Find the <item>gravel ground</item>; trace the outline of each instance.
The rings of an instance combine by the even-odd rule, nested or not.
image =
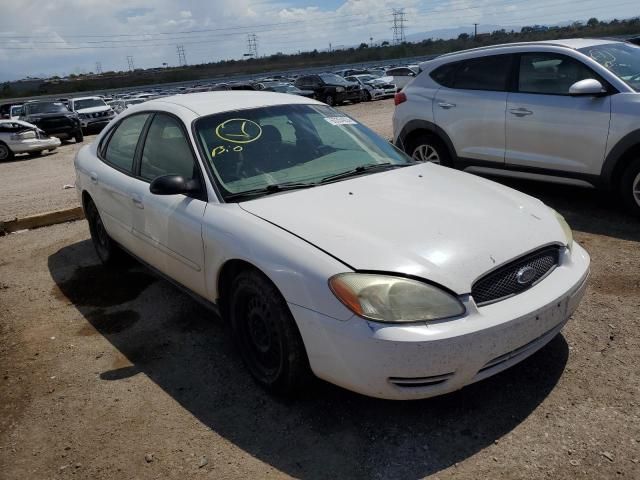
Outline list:
[[[135,263],[124,271],[107,271],[98,264],[83,221],[0,237],[0,479],[83,479],[285,478],[440,479],[640,479],[640,371],[640,274],[640,230],[638,222],[620,211],[614,202],[592,190],[527,182],[503,182],[539,198],[566,216],[577,239],[592,255],[592,276],[586,297],[561,335],[538,353],[508,371],[444,397],[412,402],[391,402],[365,398],[319,381],[302,400],[288,402],[269,396],[252,382],[232,346],[226,324],[188,297]],[[366,112],[367,104],[349,110]]]
[[[64,189],[64,185],[73,185],[75,181],[73,162],[76,153],[82,145],[90,143],[95,139],[96,135],[86,135],[84,143],[65,142],[53,153],[43,153],[42,157],[32,158],[25,155],[17,155],[13,161],[0,163],[0,222],[39,213],[80,206],[74,189]],[[394,108],[392,99],[339,107],[350,115],[360,120],[385,138],[392,138],[392,132],[390,119]]]

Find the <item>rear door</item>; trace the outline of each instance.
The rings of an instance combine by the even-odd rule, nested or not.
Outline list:
[[[92,186],[91,192],[106,229],[111,237],[126,248],[131,250],[132,244],[132,203],[131,194],[134,159],[145,124],[150,117],[149,113],[142,113],[127,117],[120,122],[99,147],[98,152],[101,162],[96,162],[93,170],[88,173]]]
[[[611,111],[611,96],[574,97],[569,95],[569,89],[572,84],[583,79],[595,78],[605,85],[605,81],[583,63],[566,55],[552,52],[521,53],[518,62],[518,74],[516,90],[508,95],[506,129],[506,164],[515,166],[589,174],[599,174],[606,148]]]
[[[454,70],[448,74],[444,86],[437,91],[433,114],[437,125],[445,131],[453,143],[458,157],[466,160],[471,159],[504,164],[505,142],[505,113],[507,98],[507,87],[512,68],[513,55],[504,54],[476,58],[462,61],[454,65]],[[433,76],[441,69],[437,69],[432,75],[435,81],[440,81]]]
[[[133,217],[133,234],[135,245],[132,251],[142,259],[176,281],[202,296],[206,294],[204,286],[204,254],[202,236],[202,219],[206,206],[206,193],[204,189],[204,179],[195,158],[186,129],[178,118],[166,113],[156,113],[151,121],[137,167],[137,178],[132,179]],[[156,178],[165,175],[180,175],[188,179],[197,178],[203,187],[200,194],[189,196],[181,194],[173,195],[155,195],[150,192],[150,183]]]

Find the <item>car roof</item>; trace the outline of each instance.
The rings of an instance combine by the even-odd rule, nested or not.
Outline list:
[[[145,107],[167,103],[181,106],[190,110],[200,116],[235,110],[292,104],[318,104],[323,105],[322,103],[308,98],[280,93],[260,91],[231,90],[227,91],[201,92],[184,95],[178,95],[151,100],[145,103]]]

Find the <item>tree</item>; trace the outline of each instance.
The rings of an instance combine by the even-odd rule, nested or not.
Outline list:
[[[458,40],[467,41],[470,37],[468,33],[462,33],[458,36]]]
[[[381,45],[383,47],[389,46],[390,44],[389,42],[385,40],[385,41],[382,42]]]
[[[368,48],[368,44],[364,42],[363,42],[359,45],[358,49],[360,50]]]
[[[593,17],[587,21],[587,26],[592,28],[598,26],[599,24],[599,22],[597,18]]]

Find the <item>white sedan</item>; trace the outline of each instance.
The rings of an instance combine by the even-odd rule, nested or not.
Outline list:
[[[575,242],[564,218],[538,200],[488,180],[432,164],[417,163],[353,119],[315,100],[275,93],[235,91],[199,93],[154,100],[133,107],[118,116],[91,145],[83,147],[76,157],[77,186],[98,256],[106,264],[116,264],[123,249],[212,306],[229,321],[245,365],[258,382],[271,391],[289,394],[301,389],[311,374],[362,394],[391,399],[424,398],[449,392],[504,370],[534,353],[558,334],[584,294],[589,270],[589,255]]]
[[[44,150],[53,151],[62,143],[59,139],[47,135],[35,125],[19,120],[0,120],[0,161],[9,160],[16,154],[25,153],[32,155],[32,156],[41,154]]]

